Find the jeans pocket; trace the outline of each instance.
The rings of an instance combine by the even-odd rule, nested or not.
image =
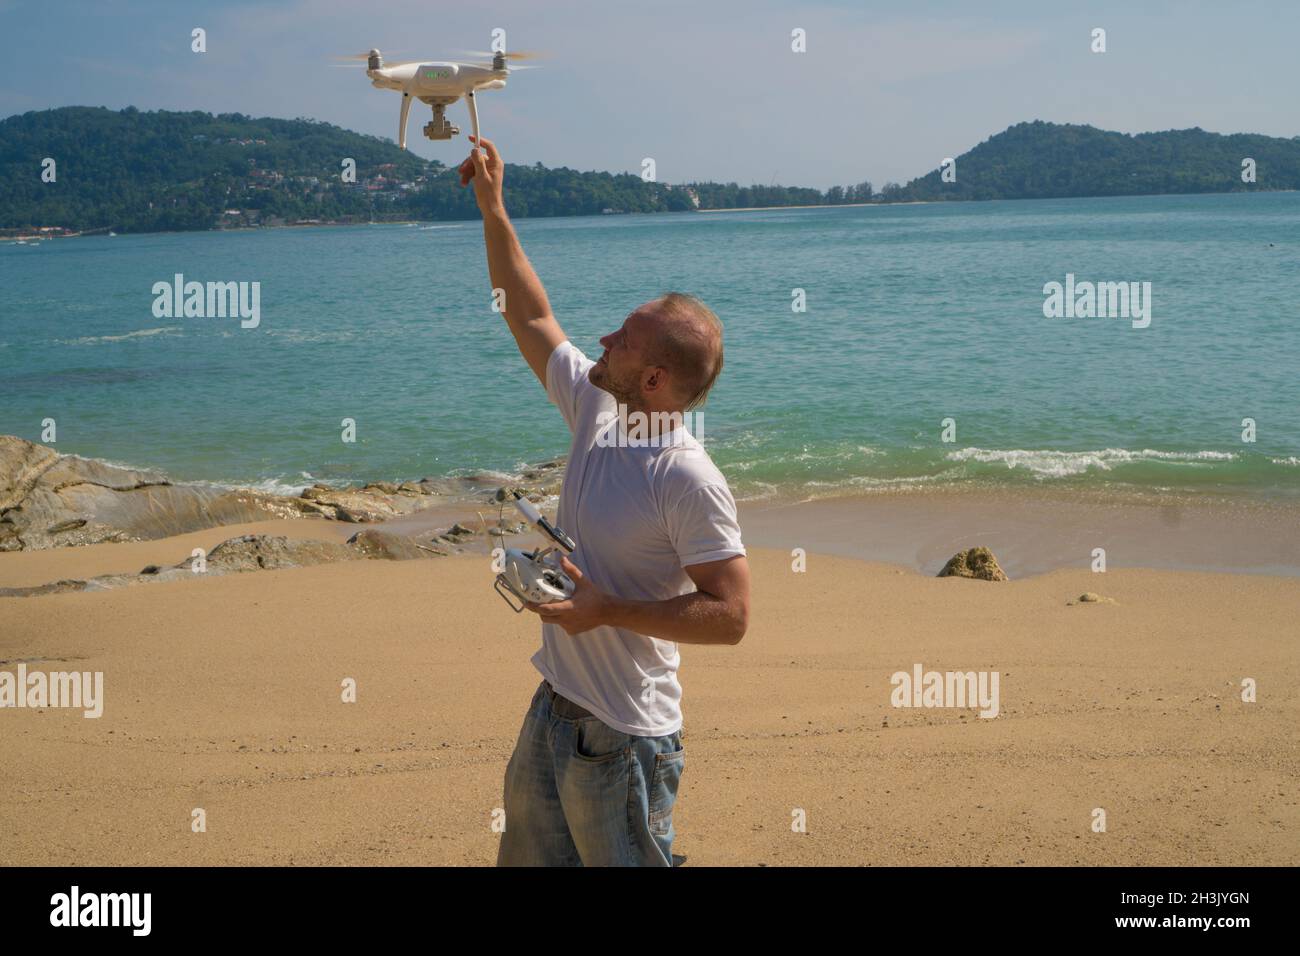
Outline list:
[[[665,836],[669,833],[672,823],[672,814],[683,769],[686,752],[684,748],[673,752],[657,754],[650,786],[648,823],[652,834],[656,836]]]
[[[631,744],[630,736],[607,725],[595,716],[573,720],[574,730],[573,753],[576,759],[589,763],[602,763],[611,762],[627,754]]]

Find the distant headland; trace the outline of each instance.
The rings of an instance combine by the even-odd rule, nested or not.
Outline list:
[[[79,235],[413,221],[453,221],[479,218],[472,192],[461,187],[455,169],[399,149],[393,142],[308,119],[253,118],[241,114],[65,107],[0,119],[0,239],[54,238]],[[1221,135],[1196,128],[1133,135],[1035,120],[1010,127],[904,185],[888,181],[878,189],[869,181],[822,190],[799,186],[645,182],[639,175],[508,164],[505,188],[512,217],[542,217],[965,200],[1020,199],[1285,190],[1300,189],[1300,136],[1289,139],[1252,134]]]

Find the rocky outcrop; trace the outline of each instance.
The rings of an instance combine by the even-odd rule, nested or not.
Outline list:
[[[192,507],[187,495],[179,494],[162,476],[119,468],[55,453],[51,449],[9,436],[0,436],[0,551],[25,550],[108,541],[132,540],[135,536],[128,525],[159,525],[162,514],[174,514],[179,522]]]
[[[383,522],[500,483],[500,476],[487,475],[400,482],[374,482],[361,487],[334,488],[318,482],[295,496],[275,495],[244,489],[225,491],[205,485],[171,482],[162,474],[126,469],[74,456],[63,456],[49,448],[12,436],[0,436],[0,551],[34,550],[104,542],[150,540],[224,525],[272,519],[312,517],[357,523]],[[563,473],[562,461],[537,464],[523,475],[527,481],[537,483],[525,489],[533,499],[557,492]],[[455,544],[462,535],[452,534],[448,541]]]
[[[405,560],[426,557],[429,553],[443,555],[450,553],[444,549],[420,544],[409,537],[377,529],[365,529],[349,538],[347,544],[360,557],[391,560]]]
[[[402,560],[427,558],[432,554],[447,553],[420,545],[410,537],[370,528],[353,536],[346,544],[257,534],[240,536],[221,542],[208,553],[200,565],[198,557],[190,556],[178,564],[165,567],[150,565],[135,574],[102,575],[86,580],[64,580],[32,587],[0,588],[0,597],[27,597],[74,591],[94,591],[139,584],[184,580],[263,570],[275,570],[310,566],[341,561],[373,559]]]
[[[1094,592],[1085,592],[1075,601],[1067,601],[1067,606],[1073,606],[1077,603],[1117,603],[1114,598],[1100,596]]]
[[[62,456],[50,449],[12,436],[0,436],[0,551],[33,550],[104,542],[149,540],[231,523],[318,514],[324,516],[324,509],[308,501],[247,491],[225,492],[208,486],[173,483],[160,474],[122,468],[73,456]]]
[[[304,490],[300,497],[314,504],[324,516],[336,520],[359,523],[383,521],[416,509],[405,505],[412,499],[410,495],[401,494],[402,502],[395,500],[399,497],[395,485],[392,493],[383,490],[377,485],[369,485],[359,489],[335,489],[319,483]]]
[[[220,574],[310,566],[342,560],[351,560],[362,556],[346,545],[332,542],[253,534],[230,539],[215,546],[204,560],[207,574]],[[191,572],[197,559],[192,556],[175,567]]]
[[[987,547],[976,547],[959,552],[950,559],[939,573],[937,577],[959,577],[993,581],[1007,581],[1008,577],[1001,568],[992,552]]]

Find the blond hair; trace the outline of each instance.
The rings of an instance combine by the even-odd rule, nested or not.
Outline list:
[[[678,292],[668,292],[653,301],[659,314],[671,320],[660,327],[658,338],[652,350],[652,361],[668,369],[678,386],[678,393],[686,398],[684,409],[690,410],[703,404],[723,368],[723,326],[714,312],[695,296]]]

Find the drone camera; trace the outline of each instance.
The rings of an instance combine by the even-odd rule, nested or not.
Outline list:
[[[432,140],[449,140],[460,132],[459,127],[448,122],[445,115],[445,104],[436,102],[433,106],[433,118],[423,129],[424,136]]]

